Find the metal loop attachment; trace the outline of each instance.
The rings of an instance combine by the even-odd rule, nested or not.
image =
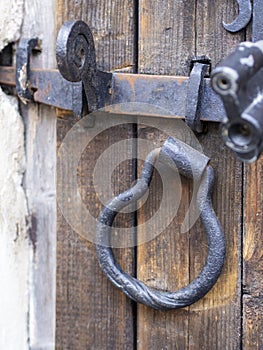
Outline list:
[[[204,91],[204,79],[206,74],[207,74],[210,67],[210,60],[204,56],[204,57],[192,61],[193,63],[193,67],[191,71],[188,84],[186,104],[186,114],[185,118],[186,124],[195,132],[200,134],[203,130],[203,126],[200,120],[201,116],[201,102],[203,97]]]
[[[193,164],[193,160],[188,157],[187,149],[182,142],[169,137],[161,149],[155,149],[148,155],[145,161],[141,176],[135,186],[119,195],[113,199],[104,207],[99,216],[96,234],[96,251],[99,263],[101,268],[111,282],[133,300],[156,309],[164,310],[181,308],[193,304],[205,295],[213,287],[221,273],[223,265],[225,252],[225,245],[224,236],[220,224],[212,207],[211,196],[212,192],[214,175],[211,166],[206,165],[202,174],[196,200],[200,210],[200,216],[207,235],[208,247],[208,253],[206,263],[199,275],[187,286],[175,292],[168,292],[154,289],[147,286],[141,281],[124,272],[115,259],[113,253],[111,246],[111,231],[114,220],[119,211],[125,207],[141,198],[147,190],[150,184],[154,168],[154,163],[159,159],[170,167],[178,169],[179,173],[193,180],[195,170],[198,166],[198,159],[197,164]]]
[[[28,102],[34,100],[34,89],[32,88],[31,79],[30,58],[33,51],[41,52],[41,41],[37,38],[32,38],[30,39],[22,39],[19,44],[17,53],[16,58],[16,87],[17,93],[21,101],[26,104]]]

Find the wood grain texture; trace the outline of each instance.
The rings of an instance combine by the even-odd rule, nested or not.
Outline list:
[[[61,27],[62,23],[69,20],[77,20],[82,19],[88,24],[93,34],[96,50],[98,68],[107,71],[113,70],[132,71],[134,67],[134,30],[135,26],[134,17],[134,5],[133,1],[125,0],[105,0],[101,1],[87,0],[76,1],[62,0],[57,0],[57,30]]]
[[[211,161],[210,163],[215,171],[215,179],[213,201],[213,205],[221,224],[225,234],[226,246],[226,255],[224,267],[221,275],[217,283],[214,287],[205,297],[195,304],[190,306],[189,315],[189,332],[194,342],[188,347],[193,350],[197,348],[207,349],[239,349],[241,342],[241,266],[242,206],[242,164],[236,160],[229,150],[224,146],[220,136],[219,125],[211,124],[208,128],[208,133],[200,137],[200,141],[203,147],[205,154],[210,157]],[[206,239],[201,225],[199,223],[191,230],[190,247],[190,272],[191,280],[196,276],[205,262],[204,246],[206,245]]]
[[[238,349],[241,342],[241,272],[240,265],[241,229],[242,167],[226,149],[221,140],[218,126],[210,124],[206,135],[201,136],[199,140],[204,148],[204,153],[211,157],[211,164],[215,170],[216,181],[213,200],[215,210],[222,224],[226,237],[227,255],[223,273],[215,287],[207,296],[191,307],[181,310],[165,312],[150,310],[142,306],[138,306],[138,349]],[[213,67],[245,36],[241,33],[233,36],[225,31],[222,25],[222,20],[228,21],[236,16],[236,10],[231,1],[174,1],[156,2],[148,0],[142,0],[140,4],[139,43],[139,72],[189,75],[191,57],[195,55],[205,55],[211,57]],[[158,238],[138,247],[138,277],[151,286],[167,290],[179,289],[197,276],[205,262],[206,252],[206,239],[200,222],[186,235],[181,232],[181,225],[191,198],[191,185],[185,180],[182,187],[183,194],[180,207],[174,220]],[[150,195],[148,206],[144,207],[139,215],[139,223],[147,218],[147,210],[149,210],[162,200],[162,188],[157,179],[153,187],[155,192]],[[157,133],[155,143],[162,143],[163,135]],[[150,130],[144,134],[146,139],[152,137],[153,132]],[[173,208],[167,207],[167,215]]]
[[[108,281],[99,268],[93,244],[81,238],[67,223],[60,213],[58,220],[57,299],[57,314],[56,341],[57,349],[72,349],[76,350],[91,349],[132,349],[134,341],[134,319],[132,302],[129,300]],[[98,67],[105,70],[122,70],[132,71],[134,67],[134,26],[133,3],[127,0],[123,1],[77,1],[57,0],[57,23],[59,28],[63,21],[75,19],[82,19],[89,25],[94,35],[97,57]],[[134,133],[133,126],[129,124],[111,129],[97,136],[83,153],[78,169],[78,180],[79,188],[83,201],[92,215],[97,217],[102,206],[92,180],[94,168],[99,156],[113,144],[122,140],[129,140],[129,154],[132,159],[134,143],[132,139]],[[120,164],[112,176],[112,190],[116,194],[130,186],[134,179],[133,161],[127,161]],[[133,273],[133,249],[129,248],[116,249],[116,257],[123,268],[129,273]],[[59,118],[57,131],[59,144],[74,123],[67,115],[66,119]],[[133,215],[120,214],[116,224],[122,227],[132,226],[134,220]],[[109,155],[109,163],[114,162],[115,153],[114,157]],[[119,150],[116,156],[121,155],[123,151]]]
[[[263,328],[263,298],[262,291],[263,283],[262,279],[263,259],[263,241],[262,237],[263,227],[262,223],[263,221],[262,211],[263,195],[262,191],[263,179],[263,160],[262,157],[255,163],[245,165],[244,178],[244,190],[243,207],[244,225],[243,248],[243,325],[243,350],[258,350],[263,348],[262,336]],[[252,40],[252,22],[246,29],[246,40]]]
[[[215,0],[197,0],[196,20],[196,52],[197,56],[207,55],[211,60],[213,69],[217,63],[231,53],[238,43],[245,40],[245,32],[244,30],[238,33],[232,34],[225,30],[223,26],[223,22],[230,23],[238,16],[238,5],[236,1],[228,0],[221,1]]]
[[[166,0],[163,1],[139,0],[139,55],[138,60],[140,73],[177,75],[189,75],[190,62],[195,53],[195,0],[186,1],[180,0],[176,1]]]
[[[139,46],[138,69],[140,73],[188,75],[190,70],[190,61],[195,53],[195,28],[194,24],[195,16],[195,1],[162,1],[141,0],[139,4]],[[189,205],[190,184],[184,181],[180,206],[176,216],[174,216],[174,207],[168,206],[166,210],[166,215],[174,218],[171,224],[157,238],[138,247],[137,276],[148,285],[166,290],[175,290],[189,283],[189,235],[181,232],[181,225],[185,215],[186,209]],[[187,308],[182,310],[165,312],[158,311],[139,305],[138,310],[137,330],[138,334],[137,345],[138,349],[188,349],[190,340],[188,334],[189,324]],[[160,177],[154,176],[148,202],[139,213],[138,220],[139,224],[144,222],[155,213],[162,200],[162,182]],[[139,134],[143,139],[155,141],[156,146],[161,145],[166,136],[156,129],[146,128],[141,125]],[[176,188],[176,179],[170,179],[171,190]],[[163,221],[162,217],[156,217],[157,222],[153,230],[157,229],[158,222]],[[138,236],[144,234],[139,226]]]
[[[53,350],[55,346],[56,292],[56,114],[54,109],[41,105],[31,103],[26,105],[21,104],[21,110],[24,118],[25,128],[25,143],[27,163],[27,167],[24,179],[24,185],[27,196],[29,215],[28,219],[30,246],[30,266],[28,283],[30,287],[28,323],[29,333],[29,348],[33,350],[40,349]],[[55,0],[43,2],[39,0],[33,1],[25,0],[24,5],[24,17],[22,29],[24,38],[38,37],[42,39],[42,53],[30,58],[32,67],[54,69],[56,65],[55,54],[55,38],[54,34],[55,22]]]
[[[58,242],[57,299],[57,349],[99,349],[103,348],[116,349],[131,349],[133,342],[133,326],[132,303],[107,280],[99,268],[93,244],[82,239],[66,222],[60,214],[58,230]],[[80,192],[84,202],[94,217],[98,216],[101,206],[93,185],[93,173],[96,162],[101,153],[113,143],[132,136],[130,127],[124,128],[120,127],[103,133],[97,137],[83,154],[78,171]],[[127,188],[133,180],[131,171],[132,167],[131,162],[127,162],[121,166],[122,176],[115,177],[112,181],[113,191],[120,192],[120,183]],[[132,274],[132,249],[118,249],[116,253],[117,258],[125,270]],[[116,221],[116,225],[125,225],[132,226],[133,216],[127,215]],[[68,130],[69,122],[61,119],[58,123],[59,137],[62,137],[63,131]]]
[[[244,266],[243,285],[244,294],[243,299],[244,304],[243,309],[244,314],[243,317],[244,324],[243,329],[243,346],[245,350],[257,350],[263,347],[262,337],[263,325],[263,296],[262,292],[263,288],[262,272],[263,268],[263,240],[262,236],[263,228],[262,222],[263,222],[262,208],[263,196],[262,190],[263,182],[263,162],[262,158],[258,162],[251,165],[246,165],[245,170],[245,180],[244,184],[245,189],[244,204],[244,229],[243,262]]]
[[[227,247],[225,264],[223,272],[217,284],[207,296],[197,304],[190,307],[190,327],[193,331],[192,336],[199,339],[199,346],[203,345],[203,349],[238,349],[241,345],[241,270],[242,208],[242,164],[235,160],[231,152],[226,149],[220,136],[220,131],[218,126],[209,125],[208,134],[201,137],[205,153],[211,158],[211,164],[216,172],[216,180],[214,194],[214,206],[225,233]],[[211,59],[211,64],[213,68],[225,57],[234,50],[237,44],[245,39],[244,31],[233,35],[223,28],[223,21],[227,23],[232,21],[238,15],[238,8],[236,2],[226,0],[222,1],[202,1],[197,1],[196,24],[196,50],[197,56],[205,55]],[[200,229],[193,232],[193,240],[190,245],[192,249],[191,258],[191,272],[194,276],[204,262],[204,257],[195,247],[199,240]]]
[[[160,234],[155,238],[143,244],[138,246],[137,274],[139,279],[145,282],[148,286],[159,289],[166,290],[176,290],[188,284],[189,282],[189,235],[186,233],[182,233],[182,224],[188,205],[189,207],[190,185],[186,180],[182,179],[182,190],[180,206],[176,215],[175,207],[168,204],[164,215],[173,219],[169,226]],[[188,335],[189,322],[188,317],[188,309],[164,312],[158,311],[139,305],[137,326],[138,338],[137,343],[138,349],[188,349],[189,340]],[[157,213],[161,203],[166,198],[163,198],[163,186],[162,179],[156,171],[151,184],[148,200],[139,212],[138,219],[139,225],[154,217],[155,223],[152,228],[152,237],[155,237],[158,225],[165,219]],[[167,136],[158,130],[141,125],[140,128],[139,136],[149,141],[152,140],[157,146],[161,145],[163,141]],[[175,198],[179,191],[177,181],[178,177],[169,176],[166,181],[172,192]],[[144,234],[144,228],[139,226],[138,229],[138,238]]]

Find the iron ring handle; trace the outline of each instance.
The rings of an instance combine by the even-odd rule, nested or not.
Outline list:
[[[206,166],[205,168],[197,195],[197,201],[200,207],[200,216],[207,235],[208,245],[208,251],[206,263],[199,275],[188,285],[174,292],[161,291],[147,286],[141,281],[123,271],[115,259],[110,243],[111,229],[115,218],[118,212],[125,207],[141,198],[147,190],[151,181],[154,168],[154,163],[160,154],[160,149],[156,149],[147,156],[145,161],[141,176],[135,186],[114,198],[104,207],[99,216],[96,232],[96,251],[98,260],[101,268],[107,277],[114,285],[125,293],[130,298],[135,301],[156,309],[164,310],[181,308],[191,305],[203,297],[213,287],[221,273],[224,261],[225,251],[225,244],[224,235],[220,224],[213,209],[211,197],[213,187],[214,173],[211,166]],[[166,156],[171,160],[175,162],[181,174],[191,177],[188,158],[183,154],[170,154],[166,152]],[[164,145],[168,143],[172,143],[177,142],[173,139],[169,138]]]

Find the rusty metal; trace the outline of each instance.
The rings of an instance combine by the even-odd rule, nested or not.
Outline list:
[[[26,93],[23,98],[29,101],[29,99],[65,110],[72,111],[74,115],[78,117],[82,116],[87,112],[91,112],[104,107],[107,113],[134,114],[132,103],[142,103],[150,105],[144,115],[171,118],[184,118],[187,114],[187,119],[193,128],[198,129],[199,120],[219,122],[226,118],[222,102],[210,85],[210,79],[203,79],[202,71],[199,78],[194,79],[195,68],[191,77],[161,76],[136,74],[108,73],[102,72],[97,69],[94,43],[90,28],[82,21],[71,21],[64,24],[59,33],[57,43],[57,58],[59,70],[42,70],[29,67],[30,55],[34,41],[26,41],[27,45],[23,44],[27,49],[25,53],[27,65],[26,74],[22,74],[23,70],[20,63],[18,70],[21,77],[25,78]],[[1,85],[16,86],[15,67],[0,66],[0,81]],[[154,106],[162,110],[162,115]],[[136,116],[141,114],[136,111]]]
[[[239,13],[237,17],[233,22],[229,24],[223,23],[225,29],[229,31],[230,32],[237,32],[243,29],[247,26],[250,21],[252,14],[252,8],[251,1],[249,0],[237,0],[239,7]]]
[[[40,40],[37,38],[33,38],[29,39],[22,39],[19,44],[16,57],[16,87],[17,93],[22,102],[26,103],[34,99],[34,90],[31,84],[30,60],[33,50],[40,51]]]
[[[201,78],[202,83],[193,84],[195,79],[186,77],[145,75],[139,74],[105,73],[97,69],[95,50],[92,34],[88,26],[82,21],[71,21],[65,23],[59,32],[56,51],[59,70],[45,70],[30,68],[29,64],[31,51],[36,41],[23,41],[23,46],[28,49],[23,51],[27,62],[25,74],[19,63],[19,81],[22,75],[26,89],[22,98],[27,101],[31,100],[71,112],[78,117],[83,116],[87,112],[91,112],[103,108],[107,113],[133,114],[133,103],[142,103],[150,105],[144,115],[169,118],[184,118],[188,113],[188,121],[192,118],[198,120],[219,122],[226,118],[222,102],[210,85],[210,80]],[[16,67],[0,66],[0,85],[16,86]],[[197,121],[193,121],[192,126],[197,129]],[[191,96],[195,96],[194,102],[188,101]],[[137,110],[135,115],[142,115]],[[192,87],[195,91],[189,91]],[[25,62],[25,58],[21,61]]]
[[[149,116],[184,119],[186,114],[186,107],[189,78],[177,76],[165,76],[118,73],[112,73],[112,89],[109,103],[104,110],[109,113],[132,114],[132,103],[143,103],[162,108],[162,115],[158,114],[158,109],[148,110]],[[44,70],[32,68],[30,78],[31,86],[35,90],[34,97],[34,101],[70,111],[74,110],[74,95],[75,97],[75,109],[79,110],[73,114],[79,115],[82,108],[82,83],[78,82],[72,83],[64,79],[61,75],[58,70]],[[210,79],[205,78],[203,94],[199,108],[200,119],[203,121],[221,122],[226,117],[222,102],[217,94],[211,89]],[[15,67],[0,67],[0,85],[15,86]]]
[[[113,73],[112,84],[112,97],[110,106],[106,107],[106,111],[124,114],[133,114],[132,105],[128,102],[137,103],[145,103],[149,105],[148,111],[148,115],[160,117],[185,119],[186,114],[189,77],[166,76]],[[199,108],[200,120],[205,121],[220,122],[226,117],[222,102],[211,87],[210,79],[205,78],[203,94]],[[154,106],[162,108],[162,115],[158,115]],[[152,111],[150,106],[153,106]]]
[[[119,109],[111,106],[117,104],[126,104],[132,102],[140,102],[155,106],[164,108],[168,111],[167,115],[177,117],[185,117],[186,113],[186,102],[189,96],[189,83],[186,87],[184,78],[174,77],[172,78],[141,75],[133,77],[130,75],[112,74],[99,71],[96,67],[96,60],[95,49],[92,34],[86,23],[82,21],[71,21],[65,23],[60,30],[57,41],[57,55],[58,67],[64,78],[70,81],[83,81],[89,112],[108,106],[106,109],[109,112],[113,111],[116,113]],[[189,122],[191,118],[196,118],[190,125],[198,130],[197,119],[211,120],[217,121],[222,119],[222,106],[219,100],[210,94],[211,90],[205,96],[205,93],[211,88],[203,89],[203,75],[202,78],[202,84],[194,84],[193,77],[190,82],[190,87],[197,90],[192,92],[198,101],[188,102]],[[204,90],[205,107],[200,100],[202,90]],[[128,112],[126,108],[122,105],[118,112],[124,113]]]
[[[201,124],[200,117],[201,119],[200,107],[204,91],[204,78],[208,71],[210,65],[206,63],[197,62],[193,63],[193,67],[191,71],[189,80],[188,85],[186,103],[186,118],[185,116],[186,124],[194,131],[200,134],[203,130],[203,125]]]
[[[234,52],[216,67],[212,74],[212,85],[215,91],[221,96],[226,112],[227,116],[222,125],[222,136],[227,146],[234,151],[238,158],[247,162],[251,162],[257,159],[260,155],[263,149],[263,95],[262,91],[263,83],[263,40],[255,43],[247,42],[241,43]]]
[[[204,156],[194,150],[196,161],[189,160],[188,152],[189,146],[186,151],[183,143],[170,137],[164,144],[161,149],[156,149],[149,154],[145,161],[141,176],[134,187],[122,193],[110,201],[104,208],[99,215],[96,233],[96,251],[99,263],[102,270],[110,281],[130,298],[135,301],[156,309],[164,310],[181,308],[193,304],[201,298],[213,287],[221,273],[224,261],[225,251],[225,245],[224,236],[220,224],[212,207],[211,200],[214,176],[212,166],[206,166],[203,172],[199,189],[197,195],[197,203],[200,209],[200,216],[207,235],[208,245],[208,254],[206,263],[199,275],[187,286],[175,292],[167,292],[150,288],[141,281],[124,272],[115,259],[111,246],[111,229],[116,215],[125,207],[135,202],[143,196],[148,189],[151,181],[155,162],[160,158],[167,166],[178,169],[181,174],[191,179],[194,177],[194,170],[198,165],[198,159]]]
[[[78,89],[80,91],[78,95],[78,105],[81,105],[82,83],[71,83],[65,80],[61,75],[58,70],[49,70],[35,69],[35,68],[30,70],[30,85],[34,93],[33,97],[35,102],[43,103],[43,104],[63,109],[73,111],[73,101],[74,89]],[[9,86],[16,87],[15,79],[16,71],[14,67],[0,66],[0,84],[5,86]]]

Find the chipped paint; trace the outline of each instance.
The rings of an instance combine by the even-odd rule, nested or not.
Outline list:
[[[17,99],[8,97],[0,90],[0,141],[1,145],[0,160],[0,181],[1,185],[0,196],[0,276],[1,284],[6,287],[0,289],[0,349],[11,350],[15,349],[28,350],[28,344],[27,321],[28,307],[28,253],[28,244],[26,218],[27,214],[27,200],[22,186],[23,176],[25,169],[24,128],[22,119],[18,112]]]
[[[24,350],[28,350],[28,285],[29,251],[26,218],[28,213],[27,208],[27,199],[22,185],[25,168],[24,129],[23,121],[18,111],[18,106],[17,99],[6,96],[0,88],[0,165],[0,181],[1,185],[0,194],[0,274],[1,285],[5,287],[0,289],[0,349],[11,350],[17,349]],[[24,15],[24,0],[2,0],[1,4],[0,21],[1,25],[0,36],[0,50],[10,42],[16,41],[20,35],[21,26]]]
[[[249,67],[253,67],[254,63],[254,59],[252,55],[251,55],[247,57],[245,57],[240,59],[240,63],[243,65],[247,65]]]

